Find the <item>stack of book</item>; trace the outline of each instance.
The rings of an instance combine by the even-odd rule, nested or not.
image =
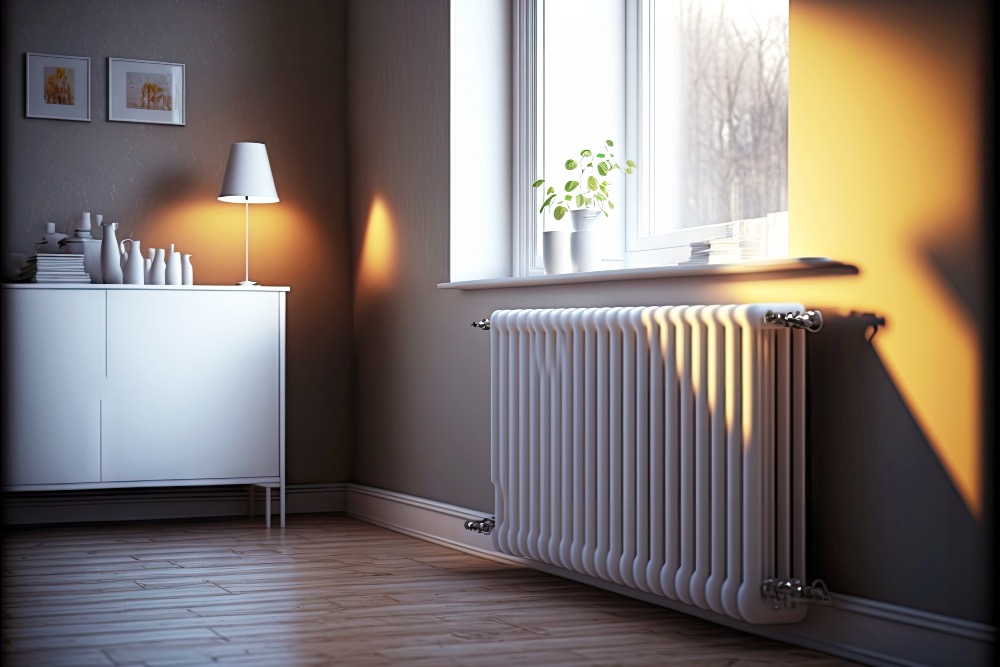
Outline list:
[[[747,258],[738,238],[725,237],[690,243],[690,257],[680,264],[687,265],[701,265],[735,263]]]
[[[17,281],[21,282],[54,283],[90,283],[91,279],[84,269],[84,256],[78,254],[39,253],[35,256],[30,258],[22,268]]]

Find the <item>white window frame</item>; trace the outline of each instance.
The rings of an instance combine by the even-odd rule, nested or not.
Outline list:
[[[653,129],[642,94],[652,85],[642,86],[643,77],[649,76],[648,62],[652,58],[649,13],[652,0],[625,0],[625,64],[625,137],[623,154],[639,156],[637,178],[624,178],[623,212],[624,258],[624,267],[660,266],[677,260],[677,248],[698,241],[723,236],[723,230],[737,221],[673,231],[669,233],[643,237],[639,232],[641,221],[655,215],[650,197],[643,194],[650,191],[650,182],[655,176],[650,155]],[[512,276],[519,277],[544,274],[540,249],[537,242],[537,225],[544,223],[537,210],[541,202],[540,192],[530,187],[531,182],[541,173],[544,148],[539,146],[542,119],[538,113],[539,89],[544,83],[539,52],[543,47],[542,34],[537,17],[539,0],[512,0],[512,167],[511,193],[513,197],[512,254]]]

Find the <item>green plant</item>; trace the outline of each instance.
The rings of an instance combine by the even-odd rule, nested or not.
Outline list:
[[[566,182],[562,198],[558,199],[559,195],[553,186],[548,187],[545,193],[545,199],[539,210],[540,215],[547,207],[551,210],[554,218],[560,221],[575,204],[575,209],[598,208],[607,218],[608,212],[604,208],[614,209],[614,204],[610,198],[609,183],[605,178],[615,169],[630,175],[637,169],[637,164],[631,160],[626,160],[624,169],[619,163],[613,161],[615,155],[611,151],[614,145],[610,138],[605,143],[607,153],[602,152],[594,153],[588,149],[580,151],[580,159],[570,158],[564,164],[567,171],[579,170],[579,176]],[[539,179],[532,184],[533,189],[540,187],[545,183],[545,179]]]

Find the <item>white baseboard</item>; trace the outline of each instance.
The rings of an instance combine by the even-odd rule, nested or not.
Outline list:
[[[997,629],[988,625],[851,596],[832,594],[833,604],[812,607],[804,621],[787,625],[752,625],[626,587],[570,572],[544,564],[508,556],[494,551],[490,537],[464,528],[464,520],[491,517],[491,513],[468,509],[398,493],[355,484],[347,484],[346,512],[349,516],[405,534],[490,559],[523,565],[696,616],[749,633],[812,649],[865,664],[883,667],[951,666],[958,665],[971,667],[993,665]]]
[[[250,509],[248,486],[157,488],[10,493],[3,498],[3,524],[10,525],[103,521],[174,519],[248,515]],[[346,507],[346,483],[290,485],[286,486],[286,514],[317,512],[343,512]],[[264,498],[262,489],[257,489],[254,514],[263,518]],[[278,514],[277,492],[272,492],[272,513]]]

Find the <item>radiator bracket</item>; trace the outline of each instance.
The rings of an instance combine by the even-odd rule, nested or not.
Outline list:
[[[773,606],[775,610],[786,608],[795,608],[800,603],[807,604],[829,604],[831,600],[827,585],[820,579],[815,579],[811,585],[804,585],[801,579],[780,579],[768,578],[763,581],[761,591],[763,596],[773,600]]]
[[[495,518],[484,518],[480,520],[467,520],[464,524],[465,529],[488,535],[492,532],[495,526]]]

